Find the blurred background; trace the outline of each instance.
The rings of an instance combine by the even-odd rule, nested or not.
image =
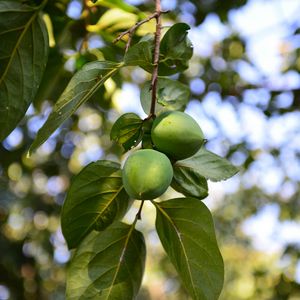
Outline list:
[[[171,11],[162,17],[165,30],[175,22],[187,22],[191,27],[189,36],[194,46],[194,54],[188,70],[172,77],[190,86],[191,94],[186,110],[201,126],[207,138],[207,148],[227,158],[240,168],[239,174],[224,182],[210,184],[210,193],[205,202],[212,211],[219,243],[225,262],[225,284],[220,300],[265,300],[300,300],[300,198],[299,194],[300,164],[300,0],[236,0],[228,1],[206,0],[162,0],[163,9]],[[66,268],[71,255],[60,231],[60,212],[72,175],[77,173],[88,163],[99,159],[122,160],[122,149],[110,141],[109,134],[113,123],[123,112],[135,112],[145,117],[139,101],[139,90],[151,76],[139,68],[126,68],[107,82],[87,104],[82,107],[43,145],[31,157],[27,157],[27,151],[37,132],[46,119],[53,105],[74,73],[87,62],[97,59],[120,61],[124,53],[124,43],[111,44],[119,32],[128,28],[154,10],[154,1],[130,0],[126,1],[100,0],[94,8],[81,1],[54,0],[47,3],[44,17],[49,33],[51,49],[47,69],[38,94],[23,120],[0,146],[0,299],[64,299]],[[148,254],[145,278],[139,300],[189,300],[174,269],[166,257],[154,229],[155,214],[151,205],[146,205],[143,215],[143,221],[139,226],[146,236]],[[149,22],[138,30],[134,42],[143,34],[154,31],[154,22]],[[167,199],[179,195],[170,189],[163,197]],[[132,221],[133,211],[126,218]]]

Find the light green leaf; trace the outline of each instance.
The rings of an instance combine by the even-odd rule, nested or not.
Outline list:
[[[178,198],[158,203],[154,202],[157,211],[156,224],[156,228],[160,239],[164,248],[171,260],[191,297],[195,300],[217,300],[222,289],[224,278],[224,267],[222,258],[216,240],[213,221],[211,214],[207,207],[202,202],[192,198]]]
[[[91,1],[97,5],[102,6],[103,6],[111,8],[118,8],[128,12],[137,12],[138,10],[138,8],[134,6],[129,4],[122,0],[93,0]]]
[[[144,270],[146,249],[143,235],[138,231],[134,229],[134,225],[127,225],[119,222],[114,223],[105,230],[101,232],[91,232],[89,236],[81,243],[72,260],[67,273],[66,299],[69,300],[130,300],[135,299],[141,284]]]
[[[41,16],[38,8],[34,8],[15,1],[0,1],[0,42],[1,40],[0,52],[0,142],[14,129],[25,114],[30,104],[33,100],[39,87],[42,76],[47,62],[48,50],[48,37],[46,28]]]
[[[168,30],[161,41],[160,52],[159,75],[171,75],[176,73],[181,72],[188,68],[188,60],[192,57],[193,53],[193,48],[191,42],[187,36],[187,32],[190,28],[187,24],[183,23],[176,23]]]
[[[129,203],[129,197],[123,187],[120,165],[110,161],[97,161],[88,165],[77,175],[73,179],[65,200],[62,211],[61,220],[62,231],[69,248],[77,247],[81,240],[90,233],[93,229],[98,230],[103,230],[114,221],[122,217],[127,211]]]
[[[95,61],[90,63],[85,64],[82,69],[75,74],[54,106],[52,111],[47,120],[40,130],[39,130],[35,139],[29,150],[30,154],[49,138],[52,133],[67,119],[98,90],[103,83],[109,78],[115,74],[122,64],[108,61]]]
[[[97,24],[93,25],[88,25],[87,27],[88,31],[93,32],[98,32],[102,30],[106,30],[112,32],[132,27],[138,20],[138,16],[134,13],[129,12],[122,10],[124,9],[116,8],[112,8],[103,13],[102,15],[98,21]]]
[[[188,168],[190,167],[179,166],[175,164],[173,167],[174,176],[173,174],[172,186],[175,190],[187,196],[195,197],[199,199],[205,199],[208,195],[208,188],[207,181],[204,177],[200,175],[196,169]]]
[[[219,156],[209,151],[202,147],[195,155],[185,160],[177,161],[175,165],[179,167],[184,167],[193,169],[196,172],[200,174],[207,179],[214,181],[219,181],[227,179],[235,175],[239,170],[234,166],[226,159]]]
[[[149,41],[142,41],[138,43],[129,48],[128,52],[125,55],[124,59],[125,65],[130,66],[139,66],[149,72],[151,72],[153,64],[152,63],[152,54],[153,44]]]
[[[177,81],[166,78],[158,77],[157,96],[157,102],[155,112],[157,113],[164,110],[177,110],[184,111],[185,107],[188,102],[190,94],[189,88],[185,85]],[[146,114],[150,111],[151,101],[151,95],[152,95],[150,87],[151,87],[151,82],[146,82],[143,87],[141,91],[141,104]]]
[[[124,147],[125,151],[126,151],[137,145],[141,140],[143,136],[143,132],[142,128],[143,124],[143,120],[137,115],[133,113],[128,113],[121,115],[114,124],[111,130],[110,136],[111,140],[113,140]]]

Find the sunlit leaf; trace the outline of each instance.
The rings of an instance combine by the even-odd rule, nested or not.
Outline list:
[[[163,110],[178,110],[183,111],[185,107],[188,102],[190,93],[189,88],[185,85],[177,81],[166,78],[158,78],[157,95],[157,103],[155,109],[156,113]],[[152,92],[150,88],[151,86],[151,82],[146,82],[141,90],[141,104],[146,114],[150,111],[151,102],[151,98]]]
[[[70,249],[71,248],[77,247],[81,240],[93,230],[103,230],[115,220],[121,217],[126,213],[129,203],[129,197],[123,187],[120,168],[119,164],[109,161],[98,161],[88,165],[77,175],[73,179],[65,200],[62,212],[61,220],[62,226],[62,231]]]
[[[88,25],[87,30],[93,32],[97,32],[103,30],[107,30],[111,32],[129,28],[135,24],[138,20],[138,18],[136,14],[124,11],[124,10],[117,8],[113,8],[108,10],[102,15],[96,25]]]
[[[158,203],[154,203],[157,211],[156,228],[160,239],[165,250],[170,258],[187,290],[192,298],[198,300],[217,300],[223,286],[224,274],[224,267],[222,258],[217,243],[215,235],[214,226],[211,214],[207,207],[199,200],[192,198],[178,198]]]
[[[112,141],[113,140],[119,144],[123,146],[126,151],[135,146],[140,142],[143,136],[142,125],[143,127],[143,120],[137,115],[133,113],[126,113],[119,118],[114,124],[111,130],[110,136]]]
[[[83,66],[83,68],[74,75],[64,91],[54,106],[52,111],[47,120],[40,130],[39,130],[35,139],[28,152],[31,153],[47,140],[54,131],[67,119],[98,90],[103,83],[109,78],[115,74],[118,69],[123,64],[106,61],[94,61]]]
[[[97,5],[102,6],[103,6],[111,8],[118,8],[128,12],[134,12],[138,11],[137,7],[134,6],[129,4],[122,0],[93,0],[91,1]]]
[[[81,243],[72,260],[67,275],[66,300],[86,299],[101,300],[118,300],[116,299],[130,300],[135,299],[141,284],[144,270],[146,249],[143,236],[139,231],[135,230],[133,225],[127,225],[123,223],[114,223],[104,231],[100,232],[91,232],[87,238]]]
[[[0,1],[0,38],[1,42],[0,51],[0,130],[0,141],[4,139],[16,126],[25,114],[30,104],[33,100],[39,87],[42,76],[47,62],[48,50],[48,37],[46,28],[40,14],[39,9],[28,6],[16,1]]]
[[[196,172],[200,174],[207,179],[214,181],[219,181],[227,179],[235,175],[239,170],[234,166],[226,159],[219,156],[209,151],[202,147],[195,155],[187,159],[176,162],[175,166],[189,168],[193,169]]]

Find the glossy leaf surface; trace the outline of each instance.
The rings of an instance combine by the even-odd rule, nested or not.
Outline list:
[[[156,228],[160,239],[165,250],[170,258],[187,290],[192,298],[196,300],[217,300],[223,286],[224,274],[224,267],[222,258],[217,244],[212,217],[210,212],[203,202],[193,198],[177,198],[155,204],[157,212],[156,223]]]
[[[141,285],[144,270],[146,249],[143,235],[131,225],[117,222],[108,227],[105,231],[99,232],[92,231],[87,238],[81,243],[74,256],[68,269],[66,295],[67,300],[87,299],[94,300],[115,300],[119,299],[126,300],[131,300],[135,298]]]
[[[172,182],[172,187],[177,191],[187,196],[195,197],[199,199],[203,199],[208,196],[208,186],[207,181],[202,175],[198,173],[196,169],[189,168],[181,166],[175,164],[173,167],[174,174]]]
[[[190,26],[184,23],[176,23],[168,30],[161,41],[160,52],[159,75],[171,75],[176,73],[181,72],[188,68],[188,63],[193,54],[193,48],[191,42],[187,36]]]
[[[109,161],[98,161],[88,165],[77,175],[73,179],[63,206],[61,220],[62,232],[68,244],[69,248],[77,247],[81,240],[93,230],[103,230],[115,220],[121,217],[126,213],[129,203],[129,197],[123,187],[120,168],[119,164]]]
[[[47,120],[40,130],[39,130],[35,139],[28,152],[31,153],[49,138],[52,133],[66,120],[83,104],[91,98],[91,97],[107,79],[114,75],[115,73],[122,64],[106,61],[96,61],[85,64],[72,78],[64,91],[54,106]]]
[[[158,78],[157,95],[157,102],[155,110],[157,113],[163,110],[178,110],[183,111],[189,99],[190,92],[188,87],[178,81],[173,80],[166,78]],[[141,91],[141,104],[146,114],[150,111],[151,101],[151,88],[150,90],[151,82],[146,82],[143,87]]]
[[[235,175],[239,170],[234,166],[226,159],[221,157],[216,154],[209,151],[202,147],[195,155],[187,159],[176,162],[175,166],[179,166],[192,169],[196,172],[200,174],[207,179],[214,181],[219,181],[227,179]]]
[[[25,114],[31,102],[33,101],[39,87],[47,61],[48,51],[48,34],[38,8],[34,8],[16,1],[0,1],[0,38],[1,42],[0,51],[0,142],[14,129]]]
[[[118,118],[114,124],[111,130],[110,136],[111,140],[115,140],[118,144],[122,145],[125,150],[126,151],[135,146],[141,141],[143,134],[142,128],[143,124],[143,120],[137,115],[133,113],[127,113]]]

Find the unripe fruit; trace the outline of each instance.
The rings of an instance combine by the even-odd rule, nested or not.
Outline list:
[[[125,190],[133,199],[148,200],[156,198],[163,194],[167,189],[172,181],[173,173],[173,169],[169,159],[166,155],[157,151],[150,149],[141,149],[143,150],[138,150],[130,155],[125,162],[122,172],[122,178]]]
[[[176,160],[181,160],[189,157],[195,154],[200,148],[203,143],[204,138],[203,133],[200,127],[197,123],[192,117],[185,113],[177,111],[169,111],[161,114],[156,118],[153,124],[151,135],[154,146],[155,145],[156,149],[166,154],[170,157]]]

